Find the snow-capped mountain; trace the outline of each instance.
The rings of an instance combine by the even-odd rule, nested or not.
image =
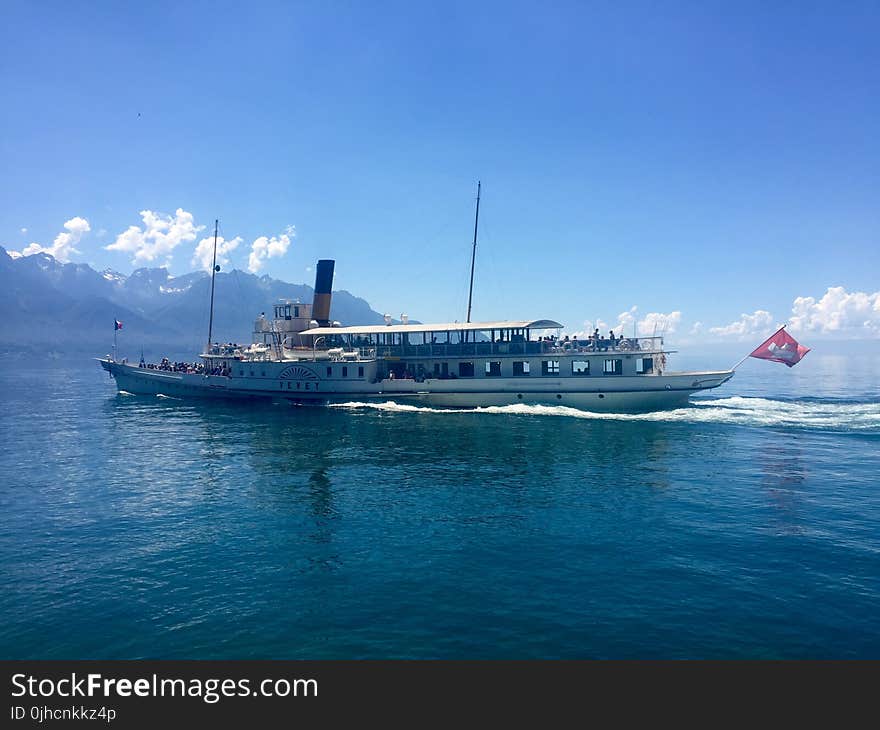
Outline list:
[[[5,349],[51,347],[55,349],[74,348],[83,351],[99,348],[101,355],[112,340],[114,318],[124,322],[120,339],[135,349],[147,345],[198,348],[207,331],[210,276],[203,271],[172,277],[165,268],[140,268],[127,276],[112,270],[96,271],[87,264],[62,263],[45,253],[13,258],[0,246],[0,345]],[[218,339],[249,342],[254,318],[280,298],[311,302],[313,288],[234,270],[217,274],[213,331]],[[371,309],[367,302],[343,290],[333,293],[331,317],[349,324],[382,323],[382,316]]]

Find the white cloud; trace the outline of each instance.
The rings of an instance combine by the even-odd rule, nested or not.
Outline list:
[[[680,311],[675,311],[668,313],[662,313],[652,312],[647,314],[643,319],[638,322],[638,332],[639,336],[661,336],[670,334],[676,331],[681,322],[682,315]]]
[[[292,239],[296,234],[294,226],[287,226],[286,233],[269,238],[265,236],[258,237],[252,244],[248,262],[248,268],[251,273],[256,273],[261,270],[266,259],[280,257],[286,253],[291,243]]]
[[[607,323],[599,317],[595,320],[584,320],[582,324],[582,329],[570,333],[565,331],[563,334],[567,334],[572,337],[576,337],[579,339],[585,339],[592,335],[595,329],[599,329],[603,333],[607,328]],[[542,334],[556,334],[555,330],[547,330]]]
[[[196,226],[191,213],[178,208],[173,217],[148,210],[141,211],[140,215],[144,224],[143,228],[132,226],[118,236],[115,242],[105,247],[106,250],[119,251],[133,254],[132,264],[151,262],[160,257],[170,258],[175,248],[181,244],[190,242],[195,240],[199,231],[203,230],[205,226]]]
[[[774,321],[772,316],[767,310],[757,310],[752,314],[742,314],[738,320],[727,325],[709,328],[710,333],[723,337],[732,337],[745,338],[757,335],[769,334],[773,326]]]
[[[19,231],[23,234],[27,234],[28,230],[26,227],[22,227]]]
[[[617,324],[614,329],[619,333],[632,332],[633,325],[636,321],[638,307],[633,305],[630,309],[619,314],[617,320]]]
[[[64,223],[65,231],[58,234],[51,246],[45,247],[38,243],[34,242],[28,245],[19,255],[26,256],[41,253],[51,254],[56,260],[65,263],[69,262],[71,253],[81,253],[75,248],[83,236],[91,230],[88,221],[84,218],[77,216]],[[22,229],[23,234],[28,229]]]
[[[847,292],[843,286],[828,288],[825,293],[818,301],[812,297],[799,297],[795,299],[792,308],[791,329],[798,331],[826,334],[837,334],[879,336],[880,332],[880,291],[872,293],[858,292]]]
[[[575,332],[566,334],[580,338],[589,337],[597,327],[603,336],[613,330],[616,335],[624,335],[631,336],[635,324],[637,336],[667,335],[676,331],[681,322],[681,311],[674,311],[667,314],[654,312],[648,313],[639,321],[638,316],[638,306],[633,306],[628,310],[618,314],[616,323],[612,325],[600,318],[593,320],[584,320],[582,329]]]
[[[201,239],[197,245],[193,255],[192,262],[193,265],[198,264],[202,270],[210,272],[213,258],[214,237],[212,236]],[[227,240],[222,237],[218,237],[217,242],[217,264],[223,267],[227,266],[229,262],[228,254],[239,246],[243,240],[240,236],[230,240]]]

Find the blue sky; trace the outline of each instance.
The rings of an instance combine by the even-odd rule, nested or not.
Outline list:
[[[140,211],[192,217],[175,231],[206,228],[135,263],[166,266],[176,275],[195,269],[193,251],[219,216],[223,238],[237,242],[228,265],[246,269],[258,243],[257,271],[287,280],[310,283],[316,258],[337,258],[336,286],[365,297],[377,310],[431,320],[464,319],[476,180],[484,181],[473,319],[554,317],[575,331],[593,324],[663,323],[680,338],[749,338],[787,320],[808,339],[880,336],[880,8],[877,3],[271,3],[6,3],[0,39],[0,245],[22,252],[32,243],[72,260],[129,272],[143,235],[107,251],[129,227],[146,230]]]

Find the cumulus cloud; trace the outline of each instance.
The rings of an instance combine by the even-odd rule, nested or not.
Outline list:
[[[612,330],[616,333],[632,332],[632,324],[636,321],[637,307],[633,306],[628,310],[619,314],[616,323],[611,324],[600,317],[593,320],[585,320],[582,324],[582,329],[572,333],[565,333],[571,336],[577,336],[579,339],[588,337],[593,334],[594,330],[598,329],[603,335]]]
[[[212,264],[214,240],[213,236],[202,239],[197,245],[193,255],[192,264],[194,265],[198,264],[201,269],[210,273]],[[227,241],[224,237],[218,237],[217,242],[217,264],[223,267],[227,266],[229,262],[229,253],[238,247],[243,240],[240,236]]]
[[[582,329],[568,334],[579,338],[588,337],[597,327],[603,335],[612,330],[618,335],[632,335],[634,325],[637,336],[667,335],[676,331],[680,325],[682,316],[680,311],[665,313],[652,312],[639,319],[637,306],[632,306],[631,308],[619,314],[613,325],[600,318],[593,320],[584,320]]]
[[[634,323],[636,323],[638,306],[632,306],[630,309],[619,314],[617,318],[617,323],[614,329],[621,332],[632,332]]]
[[[20,230],[21,234],[27,234],[28,230],[26,227],[22,227]]]
[[[38,243],[34,242],[28,245],[22,252],[9,252],[16,253],[15,257],[22,256],[28,256],[40,253],[46,253],[51,255],[57,260],[64,263],[69,262],[71,253],[81,253],[75,248],[83,236],[91,230],[87,219],[77,216],[63,223],[66,230],[57,235],[52,245],[45,247]],[[21,229],[24,234],[27,229]]]
[[[132,265],[151,262],[161,257],[168,259],[179,245],[194,241],[204,226],[196,226],[191,213],[178,208],[174,217],[148,210],[141,211],[140,215],[143,221],[143,227],[131,226],[117,237],[115,241],[104,248],[111,251],[120,251],[133,254]]]
[[[823,296],[818,300],[812,297],[799,297],[795,299],[792,308],[791,329],[799,331],[826,334],[838,334],[880,336],[880,291],[872,293],[860,292],[847,292],[844,286],[828,288]]]
[[[606,322],[599,317],[595,320],[584,320],[582,324],[582,329],[572,332],[565,332],[564,334],[581,339],[587,338],[594,333],[594,329],[598,329],[602,332],[606,331],[608,327]],[[542,337],[545,334],[556,334],[555,330],[547,330],[537,334]]]
[[[769,334],[773,326],[774,322],[772,315],[767,310],[757,310],[752,314],[742,314],[738,320],[727,325],[709,328],[709,332],[720,337],[735,337],[744,338],[758,335]]]
[[[256,239],[252,244],[248,262],[248,268],[251,273],[259,272],[267,259],[280,257],[286,254],[292,240],[296,234],[294,225],[286,226],[285,233],[270,237],[262,236]]]
[[[667,335],[676,332],[681,322],[682,315],[680,311],[674,311],[669,313],[661,313],[653,312],[646,314],[644,318],[638,322],[638,332],[639,336]]]

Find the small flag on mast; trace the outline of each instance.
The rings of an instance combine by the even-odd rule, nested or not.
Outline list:
[[[810,350],[797,342],[793,337],[786,332],[784,326],[775,333],[748,355],[755,358],[768,360],[785,364],[789,367],[795,366]]]
[[[123,324],[121,321],[114,319],[114,331],[117,331],[123,328]]]

